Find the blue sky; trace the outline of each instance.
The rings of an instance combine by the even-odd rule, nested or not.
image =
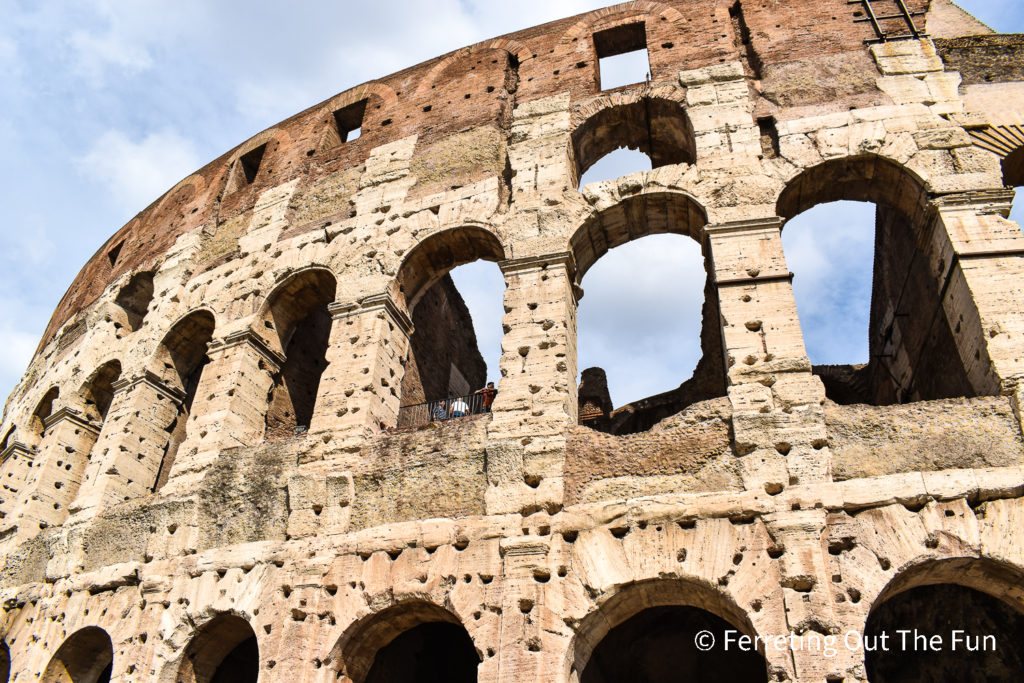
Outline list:
[[[0,196],[6,210],[0,233],[0,397],[7,395],[23,372],[53,309],[83,263],[113,232],[182,177],[264,128],[340,91],[470,43],[608,4],[604,2],[532,0],[508,3],[467,0],[400,1],[387,3],[292,3],[228,0],[95,0],[89,3],[0,0],[0,148],[5,151]],[[610,380],[616,404],[676,386],[693,371],[698,326],[701,272],[685,239],[652,237],[613,251],[587,274],[580,326],[580,368],[595,364],[616,370]],[[465,295],[475,312],[482,349],[495,377],[500,309],[500,281],[492,264],[484,264],[465,281]],[[1014,0],[963,3],[999,31],[1024,31],[1024,3]],[[678,287],[678,316],[666,327],[661,300]],[[829,232],[844,252],[843,230]],[[638,263],[658,264],[635,277]],[[821,319],[828,323],[831,312],[819,302]],[[839,259],[838,267],[856,267],[851,259]],[[814,278],[798,271],[798,282]],[[809,248],[786,245],[796,253]]]

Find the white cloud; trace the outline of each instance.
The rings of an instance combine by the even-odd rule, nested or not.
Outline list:
[[[170,130],[162,130],[147,135],[137,143],[119,131],[108,131],[101,135],[89,151],[77,161],[78,168],[87,177],[104,188],[117,209],[130,216],[138,212],[199,166],[200,157],[191,141]]]

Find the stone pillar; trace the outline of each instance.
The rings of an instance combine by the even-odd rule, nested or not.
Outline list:
[[[167,386],[154,374],[147,372],[139,377],[120,380],[114,384],[115,393],[105,421],[105,426],[94,447],[79,494],[70,509],[75,518],[82,518],[116,503],[145,495],[153,491],[166,451],[170,435],[170,429],[180,412],[184,396],[181,391]]]
[[[360,441],[369,434],[397,425],[404,360],[409,350],[409,337],[414,329],[408,315],[398,307],[388,294],[382,293],[366,297],[353,302],[331,304],[328,309],[332,315],[333,321],[326,357],[328,365],[321,377],[310,432],[327,430],[340,434],[341,438]]]
[[[14,508],[23,490],[28,475],[35,459],[36,452],[21,442],[12,441],[0,455],[0,520],[6,519]]]
[[[100,425],[87,421],[81,412],[64,406],[44,420],[44,436],[39,448],[39,452],[27,477],[24,489],[8,520],[18,529],[12,536],[19,541],[33,537],[42,529],[61,524],[68,516],[68,506],[76,496],[90,458],[90,453],[100,431]]]
[[[546,614],[545,585],[537,580],[538,571],[550,578],[547,559],[550,547],[548,538],[536,536],[524,536],[517,538],[502,539],[499,550],[503,558],[503,576],[500,639],[498,649],[498,683],[544,683],[553,679],[552,673],[559,667],[558,653],[543,647],[552,614]]]
[[[741,471],[746,488],[761,488],[775,495],[788,485],[815,483],[830,480],[830,457],[827,448],[823,409],[824,387],[819,379],[811,374],[811,364],[806,354],[791,285],[791,276],[784,258],[781,237],[783,219],[774,217],[706,227],[707,243],[720,305],[723,346],[730,398],[734,412],[735,447],[741,459]]]
[[[187,493],[222,451],[230,448],[256,446],[264,439],[269,393],[273,384],[273,377],[285,360],[251,330],[247,329],[212,342],[208,354],[210,361],[203,371],[187,423],[187,437],[179,447],[166,489],[169,493],[178,494]]]
[[[990,192],[974,192],[942,197],[936,201],[937,215],[931,235],[930,256],[940,293],[941,302],[970,384],[977,394],[1017,394],[1024,374],[1024,359],[1018,351],[1024,328],[1024,237],[1019,226],[1003,217],[1012,199],[1012,192],[999,190]]]
[[[492,408],[492,420],[488,429],[488,476],[491,486],[488,491],[488,511],[494,513],[555,509],[561,505],[563,487],[562,474],[566,430],[576,424],[578,411],[576,376],[576,313],[579,291],[575,283],[575,267],[571,254],[565,252],[499,262],[506,281],[503,324],[504,332],[497,397]]]

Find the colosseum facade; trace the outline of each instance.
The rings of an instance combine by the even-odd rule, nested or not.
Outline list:
[[[995,34],[947,0],[637,0],[482,42],[341,93],[266,130],[181,181],[122,228],[91,258],[61,301],[1,420],[0,680],[20,682],[304,683],[491,682],[1024,680],[1020,643],[1024,633],[1024,234],[1008,217],[1015,186],[1024,185],[1024,36]],[[597,373],[578,387],[576,312],[584,274],[610,249],[653,233],[685,234],[701,245],[706,272],[701,362],[678,391],[636,403],[625,422],[611,413]],[[819,204],[844,199],[877,204],[869,363],[854,368],[810,365],[780,236],[787,220]],[[498,394],[490,410],[432,422],[437,403],[486,379],[462,302],[446,274],[479,258],[497,263],[506,282]],[[934,634],[948,625],[999,644],[932,653],[867,645],[902,629]],[[648,154],[654,170],[578,187],[582,172],[623,145]],[[599,59],[646,48],[649,80],[603,90]]]

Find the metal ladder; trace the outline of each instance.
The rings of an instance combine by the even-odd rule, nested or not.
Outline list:
[[[866,40],[865,43],[876,43],[899,39],[914,38],[920,39],[926,37],[925,33],[917,27],[914,17],[924,15],[925,11],[910,11],[906,4],[905,0],[847,0],[847,4],[860,4],[865,8],[867,16],[853,20],[857,22],[870,22],[876,34],[876,38]],[[902,19],[909,33],[894,34],[883,29],[881,22],[896,19]],[[896,5],[896,13],[880,15],[876,13],[873,3],[888,2]]]

